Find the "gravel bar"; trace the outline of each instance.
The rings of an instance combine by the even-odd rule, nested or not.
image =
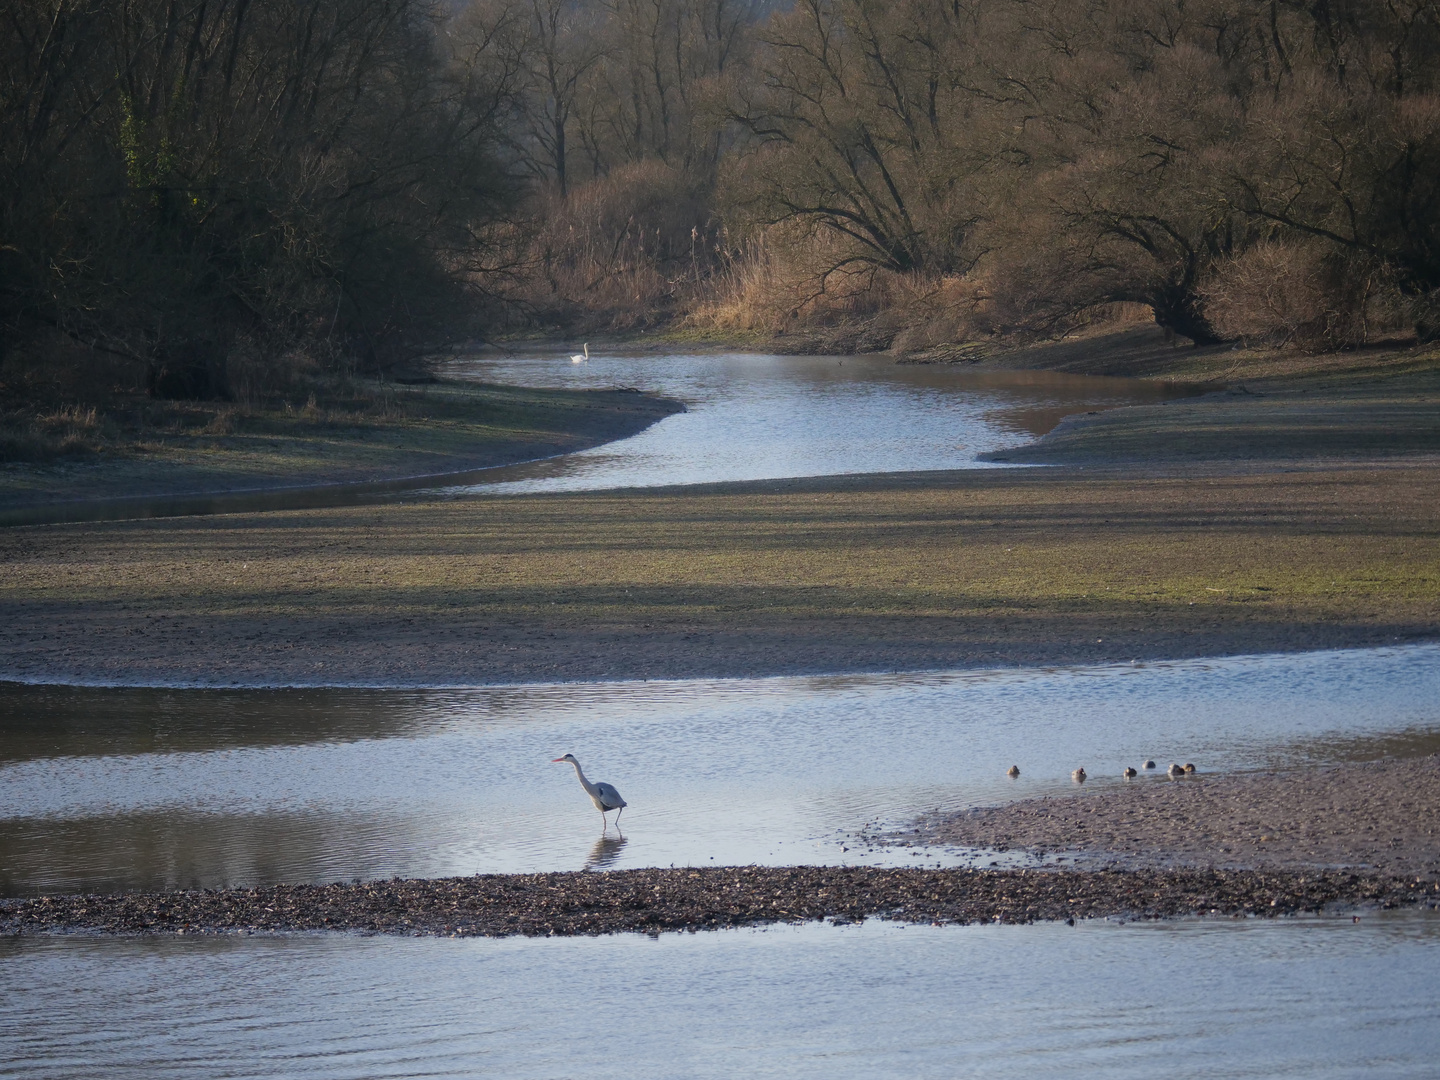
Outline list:
[[[153,894],[61,895],[0,901],[0,934],[29,935],[83,932],[113,935],[330,931],[426,936],[556,936],[714,929],[821,920],[850,923],[870,917],[925,924],[1016,923],[1109,917],[1151,919],[1192,915],[1277,916],[1340,909],[1440,906],[1440,881],[1329,870],[1302,873],[1208,870],[1097,871],[747,867],[693,869],[679,868],[394,880],[359,884],[295,885]]]

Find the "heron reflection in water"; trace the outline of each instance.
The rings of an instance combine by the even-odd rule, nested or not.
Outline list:
[[[628,841],[623,835],[618,833],[614,835],[603,834],[593,846],[585,863],[585,868],[593,870],[603,869],[612,865],[618,858],[623,848]]]

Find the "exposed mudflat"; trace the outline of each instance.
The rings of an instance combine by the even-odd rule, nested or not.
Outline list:
[[[415,685],[912,670],[1122,661],[1385,645],[1433,639],[1440,624],[1440,472],[1411,463],[1245,475],[1146,476],[1066,470],[999,470],[773,481],[690,489],[520,497],[0,530],[0,679],[140,685]]]
[[[856,921],[871,917],[931,924],[1018,923],[1104,917],[1153,919],[1189,915],[1276,916],[1352,907],[1440,906],[1440,881],[1338,871],[1261,873],[1252,871],[1162,870],[1081,872],[1044,870],[947,870],[752,866],[699,869],[682,868],[514,875],[111,896],[53,896],[0,902],[0,934],[87,932],[119,934],[242,933],[334,930],[370,933],[450,936],[569,935],[714,929],[817,920]]]
[[[1140,776],[1120,788],[1033,799],[924,820],[905,840],[1042,854],[1073,853],[1079,864],[1121,867],[1195,867],[1293,871],[1306,867],[1348,867],[1368,873],[1417,876],[1440,881],[1440,754],[1416,759],[1377,761],[1324,768],[1223,776]]]

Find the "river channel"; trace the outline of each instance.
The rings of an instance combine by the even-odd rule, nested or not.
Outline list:
[[[212,494],[124,497],[0,510],[0,526],[347,506],[441,497],[606,489],[856,473],[1005,467],[976,456],[1019,445],[1048,432],[1067,415],[1194,396],[1200,388],[1181,384],[1036,371],[979,373],[947,365],[899,365],[884,356],[801,357],[740,353],[639,354],[598,350],[586,364],[573,364],[556,350],[532,349],[507,355],[495,352],[458,356],[442,366],[444,377],[540,388],[597,389],[633,388],[671,397],[687,407],[637,435],[578,453],[517,465],[372,482]]]
[[[1192,761],[1208,773],[1373,756],[1440,734],[1440,645],[1043,670],[423,689],[169,689],[4,686],[0,691],[0,888],[4,894],[181,888],[638,866],[967,861],[968,854],[871,848],[854,837],[867,824],[897,825],[920,813],[1073,789],[1071,769],[1086,767],[1089,793],[1122,783],[1121,770],[1146,759]],[[570,768],[551,761],[573,751],[593,778],[616,785],[631,805],[607,835]],[[1138,782],[1172,783],[1153,773]]]
[[[668,417],[635,437],[560,458],[490,471],[450,490],[492,493],[522,493],[672,485],[845,474],[998,467],[976,456],[1016,446],[1049,432],[1066,415],[1193,396],[1198,389],[1181,384],[1036,371],[976,372],[952,365],[898,365],[886,356],[783,356],[737,353],[650,355],[598,351],[586,364],[572,364],[547,352],[526,351],[505,356],[491,353],[457,358],[443,369],[448,377],[545,388],[637,388],[683,401],[688,411]]]
[[[5,893],[183,887],[522,870],[739,863],[974,863],[976,852],[866,848],[855,831],[929,810],[1073,789],[1067,772],[1079,762],[1093,774],[1083,793],[1121,783],[1120,767],[1146,757],[1194,759],[1206,772],[1330,762],[1430,749],[1440,740],[1440,646],[1045,670],[413,690],[179,690],[7,686],[0,695],[0,882]],[[1149,1076],[1431,1076],[1440,1036],[1440,918],[1419,913],[1270,921],[925,928],[873,924],[593,940],[384,940],[347,936],[148,940],[18,939],[0,946],[0,1076],[638,1077],[781,1076]],[[604,833],[569,769],[549,761],[569,749],[630,800],[621,831]]]
[[[1119,785],[1125,764],[1187,760],[1212,773],[1432,752],[1440,742],[1440,645],[1380,649],[1049,669],[491,687],[237,690],[0,685],[0,895],[198,887],[515,871],[733,864],[971,865],[995,860],[984,852],[869,846],[860,834],[929,811]],[[457,940],[318,935],[128,939],[78,936],[0,940],[0,1076],[67,1080],[84,1077],[961,1077],[1432,1077],[1440,1045],[1440,921],[1431,912],[1261,920],[964,927],[809,925],[644,938]],[[1066,412],[1163,399],[1177,391],[1115,381],[988,377],[853,358],[604,357],[568,367],[549,355],[459,358],[451,375],[534,385],[633,385],[680,397],[690,408],[631,440],[560,460],[445,483],[451,497],[851,472],[976,467],[975,455],[1033,438]],[[568,767],[550,761],[568,750],[630,800],[619,830],[601,825]],[[1068,777],[1079,764],[1093,777],[1080,789]]]

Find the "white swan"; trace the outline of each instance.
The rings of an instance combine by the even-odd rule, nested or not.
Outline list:
[[[570,358],[572,363],[578,364],[588,362],[588,342],[584,344],[584,349],[583,354],[572,354]]]

